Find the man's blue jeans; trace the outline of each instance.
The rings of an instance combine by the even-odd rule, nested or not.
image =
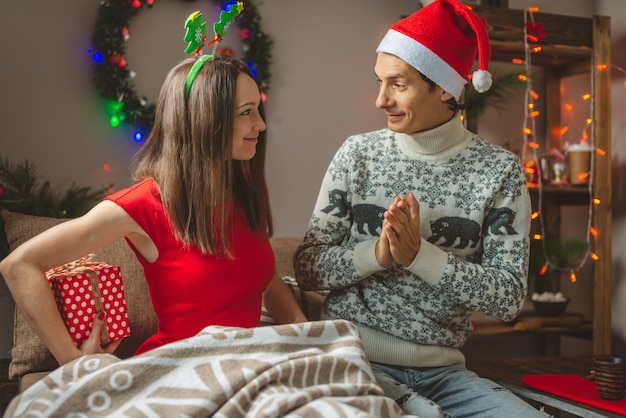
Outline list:
[[[395,400],[405,413],[423,418],[440,417],[450,418],[469,417],[525,418],[540,417],[544,418],[548,416],[522,400],[507,389],[487,379],[481,378],[473,372],[460,365],[426,368],[405,368],[371,363],[374,374],[387,396]]]

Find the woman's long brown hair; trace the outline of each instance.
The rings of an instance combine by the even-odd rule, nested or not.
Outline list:
[[[162,87],[157,104],[154,124],[146,142],[133,159],[133,175],[136,180],[152,178],[159,187],[162,201],[176,236],[186,244],[197,247],[204,253],[231,256],[233,216],[239,216],[239,212],[232,210],[235,203],[240,207],[250,228],[263,236],[272,237],[273,225],[265,174],[265,163],[267,143],[266,130],[260,133],[255,156],[249,161],[232,160],[232,149],[235,114],[236,81],[239,74],[244,73],[252,77],[249,68],[237,59],[217,56],[204,64],[194,80],[187,99],[184,94],[186,78],[193,64],[193,59],[185,60],[170,71]],[[259,112],[265,121],[264,107],[261,101]]]

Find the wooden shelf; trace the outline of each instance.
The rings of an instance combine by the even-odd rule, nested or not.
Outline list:
[[[561,337],[570,337],[587,340],[593,340],[593,325],[590,320],[585,320],[582,314],[567,312],[557,317],[543,317],[536,314],[532,311],[524,311],[514,322],[506,323],[490,320],[474,321],[474,330],[463,350],[469,360],[497,358],[506,358],[510,357],[501,353],[503,348],[509,353],[513,353],[513,357],[518,357],[522,352],[524,356],[559,356],[561,349]],[[489,343],[489,347],[480,348]],[[494,347],[500,347],[494,351]]]
[[[590,139],[597,149],[605,152],[595,154],[593,191],[586,187],[546,185],[542,190],[541,208],[537,208],[539,193],[538,189],[529,189],[535,210],[540,209],[543,213],[547,231],[555,236],[560,236],[561,224],[560,207],[568,205],[589,205],[591,197],[599,199],[602,204],[593,206],[592,224],[599,233],[594,239],[592,250],[599,258],[594,264],[593,291],[593,316],[591,326],[593,355],[611,354],[611,262],[611,103],[610,92],[611,86],[610,17],[600,16],[585,18],[545,13],[533,13],[534,21],[543,24],[543,32],[548,34],[531,46],[541,46],[541,52],[532,56],[532,64],[543,67],[545,71],[545,108],[543,113],[546,119],[545,149],[561,148],[561,83],[563,78],[574,74],[591,73],[592,120]],[[524,11],[498,7],[470,5],[478,15],[487,18],[487,27],[492,49],[492,60],[509,62],[513,58],[525,58],[524,31]],[[478,328],[474,334],[478,337],[490,335],[505,334],[511,331],[504,328]],[[561,334],[572,330],[556,329],[543,329],[537,332]]]
[[[542,46],[542,54],[535,60],[533,56],[533,64],[541,65],[543,66],[548,65],[556,67],[564,66],[583,61],[590,62],[591,58],[591,49],[584,47],[580,47],[560,46],[557,45],[553,46]],[[492,54],[492,59],[498,61],[507,62],[524,57],[524,44],[518,42],[492,41],[492,48],[496,49]],[[577,70],[569,75],[583,72],[583,70]]]
[[[588,205],[590,202],[590,195],[588,187],[584,186],[559,186],[549,185],[542,187],[541,191],[543,200],[549,202],[550,207],[558,206],[579,205]],[[529,188],[531,197],[535,203],[539,196],[540,191],[539,188]]]
[[[514,324],[508,324],[495,322],[491,323],[481,323],[477,324],[471,338],[527,334],[550,334],[565,335],[586,338],[592,338],[592,323],[588,321],[584,321],[579,325],[568,326],[562,325],[547,325],[534,329],[524,329],[516,328]]]
[[[588,197],[589,195],[589,190],[587,186],[555,185],[544,185],[541,189],[543,193],[548,194],[571,195],[576,195]],[[539,192],[539,187],[530,187],[529,189],[532,194]]]

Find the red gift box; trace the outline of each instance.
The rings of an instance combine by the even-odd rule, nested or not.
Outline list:
[[[105,323],[102,329],[101,340],[103,344],[125,337],[130,336],[130,329],[120,267],[100,262],[91,262],[90,256],[52,269],[46,272],[46,276],[51,287],[59,310],[74,342],[79,347],[91,332],[94,317],[101,311],[105,313]]]

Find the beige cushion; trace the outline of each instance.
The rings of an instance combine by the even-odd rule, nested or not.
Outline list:
[[[274,237],[269,240],[273,249],[275,257],[276,269],[279,275],[282,277],[286,276],[295,277],[293,266],[293,256],[298,246],[302,241],[302,238],[290,237],[280,237],[278,238]]]
[[[309,320],[314,321],[319,320],[323,303],[328,293],[327,291],[305,291],[301,289],[296,281],[293,266],[293,256],[297,248],[302,241],[302,238],[292,237],[272,237],[270,241],[275,255],[276,269],[278,273],[289,287],[301,307],[303,312]],[[261,315],[261,325],[273,325],[277,323],[263,307]]]
[[[96,253],[94,260],[100,261],[120,266],[121,270],[131,329],[131,336],[124,339],[115,354],[121,357],[129,357],[144,340],[156,332],[156,318],[151,303],[141,267],[134,254],[123,239]],[[9,378],[13,380],[18,379],[28,373],[52,370],[58,366],[56,361],[23,316],[17,306],[14,321],[14,344],[11,353],[11,362],[9,366]],[[2,210],[1,215],[4,222],[6,236],[11,250],[37,234],[67,219],[48,218],[21,214]]]

